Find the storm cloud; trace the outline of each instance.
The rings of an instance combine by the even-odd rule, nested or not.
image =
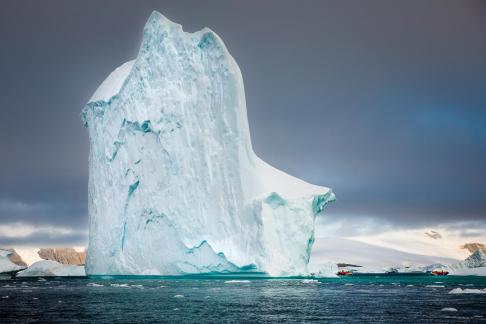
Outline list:
[[[383,226],[414,227],[453,223],[483,224],[486,220],[486,8],[484,1],[297,1],[95,1],[43,1],[3,0],[0,8],[0,225],[17,223],[73,229],[57,239],[58,244],[77,244],[85,239],[87,226],[88,136],[79,117],[81,109],[104,78],[117,66],[136,57],[144,23],[153,10],[157,10],[189,31],[195,31],[207,26],[220,35],[243,71],[249,120],[254,150],[262,158],[278,168],[312,183],[332,187],[339,198],[326,212],[325,219],[360,223],[367,219]],[[52,243],[52,233],[39,231],[23,237],[1,238],[1,244]]]

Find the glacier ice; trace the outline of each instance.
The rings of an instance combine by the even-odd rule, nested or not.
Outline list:
[[[82,118],[90,136],[89,177],[89,243],[86,269],[89,275],[175,275],[197,273],[256,271],[275,276],[306,274],[314,236],[315,217],[327,203],[335,199],[333,192],[327,188],[309,184],[272,167],[256,156],[252,150],[241,71],[218,35],[206,28],[194,33],[184,32],[180,26],[154,11],[145,25],[140,51],[136,59],[122,65],[110,74],[83,109]]]

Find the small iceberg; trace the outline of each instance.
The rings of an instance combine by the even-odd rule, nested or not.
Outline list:
[[[62,264],[58,262],[49,260],[42,260],[34,263],[25,270],[21,271],[17,273],[17,277],[56,277],[60,276],[73,277],[85,277],[86,275],[84,266],[70,265]]]

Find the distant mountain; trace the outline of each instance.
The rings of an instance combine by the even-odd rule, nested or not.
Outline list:
[[[478,243],[467,243],[461,246],[462,249],[466,249],[470,252],[473,253],[477,251],[477,250],[481,250],[485,255],[486,253],[486,244]]]
[[[310,263],[316,263],[333,262],[350,264],[362,266],[360,272],[383,272],[383,269],[409,267],[425,267],[434,264],[448,264],[457,263],[457,259],[446,258],[437,256],[423,255],[404,252],[393,249],[370,244],[350,239],[340,238],[316,238],[313,248]]]
[[[486,256],[484,252],[480,250],[477,250],[470,256],[464,261],[467,265],[469,268],[486,267]]]
[[[41,259],[59,262],[59,263],[67,265],[84,265],[86,257],[86,251],[78,252],[72,248],[40,248],[38,254]]]
[[[448,267],[452,275],[477,275],[486,276],[486,255],[482,250],[477,250],[463,261],[453,264]]]

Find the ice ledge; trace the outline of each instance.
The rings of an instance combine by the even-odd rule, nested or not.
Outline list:
[[[124,83],[133,67],[135,60],[132,60],[125,63],[114,70],[103,82],[98,88],[91,98],[90,98],[89,102],[93,102],[102,101],[107,102],[114,96],[119,93]]]

